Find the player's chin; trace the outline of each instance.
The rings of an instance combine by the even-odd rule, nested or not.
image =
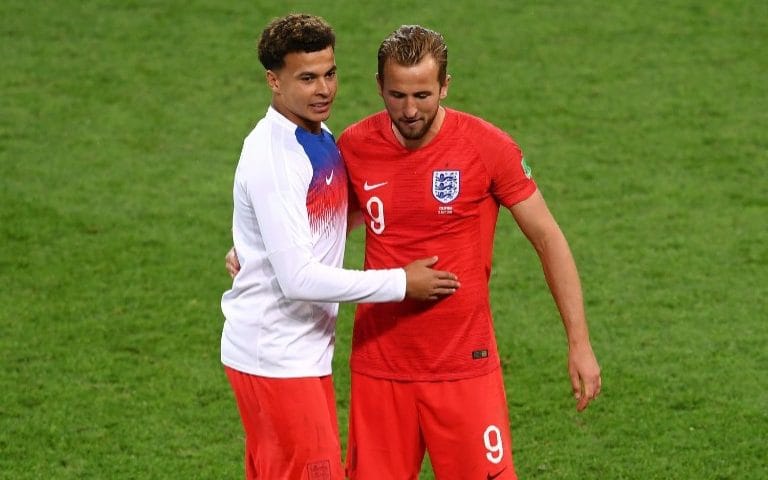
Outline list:
[[[419,139],[425,135],[426,129],[422,121],[411,122],[402,120],[398,122],[398,129],[403,137],[407,139]]]
[[[327,120],[330,116],[331,112],[332,102],[325,102],[321,103],[310,104],[308,108],[308,117],[316,121],[323,121]]]

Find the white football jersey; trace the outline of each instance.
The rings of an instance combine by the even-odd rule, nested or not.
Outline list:
[[[221,359],[224,364],[239,371],[267,377],[284,378],[329,375],[331,370],[338,302],[390,302],[403,300],[405,293],[406,281],[404,269],[358,271],[342,269],[347,223],[347,174],[332,135],[324,124],[320,135],[300,128],[271,107],[245,140],[234,179],[233,241],[242,270],[234,277],[232,288],[223,294],[221,304],[225,319],[221,341]]]

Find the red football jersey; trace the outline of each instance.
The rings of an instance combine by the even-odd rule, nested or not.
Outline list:
[[[411,151],[400,145],[393,132],[388,114],[382,111],[351,126],[340,137],[338,144],[346,164],[353,196],[363,212],[366,228],[365,269],[398,268],[420,258],[437,255],[439,260],[435,268],[455,272],[462,285],[455,294],[435,302],[406,301],[399,303],[360,304],[357,308],[354,327],[351,367],[354,371],[376,377],[398,380],[423,381],[469,378],[490,372],[500,365],[491,315],[488,282],[490,277],[494,233],[500,204],[509,207],[529,197],[536,189],[519,148],[507,134],[482,119],[448,108],[438,135],[425,147]]]

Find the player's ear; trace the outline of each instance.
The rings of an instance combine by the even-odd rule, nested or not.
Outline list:
[[[271,70],[266,70],[266,77],[267,83],[270,89],[274,93],[279,93],[280,88],[279,87],[279,79],[277,73]]]
[[[451,76],[447,75],[445,80],[443,84],[440,88],[440,93],[439,97],[441,100],[446,98],[448,94],[448,91],[449,85],[451,81]]]
[[[382,79],[378,73],[376,73],[375,76],[377,84],[377,87],[379,95],[383,97],[383,90]]]

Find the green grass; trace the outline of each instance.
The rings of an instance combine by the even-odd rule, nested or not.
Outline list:
[[[604,394],[584,414],[575,413],[566,375],[564,335],[535,256],[506,213],[502,213],[497,235],[492,295],[513,428],[517,471],[523,479],[759,479],[768,477],[765,441],[768,428],[768,182],[768,56],[768,3],[719,1],[625,2],[454,2],[447,6],[406,2],[282,2],[145,1],[25,2],[5,0],[0,6],[0,305],[0,479],[99,479],[242,478],[242,432],[232,396],[219,363],[220,295],[229,285],[222,261],[230,242],[231,182],[242,139],[264,111],[269,98],[254,51],[256,36],[267,20],[292,10],[322,14],[336,27],[341,88],[330,125],[335,131],[380,107],[373,79],[377,42],[401,23],[421,23],[441,31],[449,42],[452,83],[447,105],[483,116],[507,130],[521,143],[537,180],[570,241],[580,267],[593,340],[604,374]],[[346,431],[349,344],[352,307],[342,308],[336,366],[342,432]],[[351,237],[348,264],[360,265],[361,235]]]

